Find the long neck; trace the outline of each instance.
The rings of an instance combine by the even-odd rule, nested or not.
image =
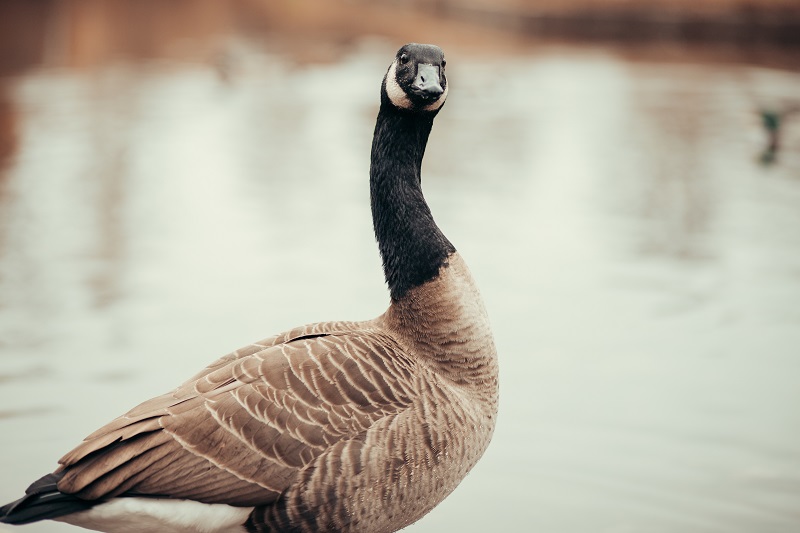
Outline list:
[[[385,276],[393,302],[401,299],[408,290],[436,277],[441,267],[455,249],[436,225],[421,190],[421,165],[428,138],[433,122],[433,114],[417,114],[398,110],[384,99],[379,112],[373,138],[370,172],[371,202],[374,229],[382,258]]]

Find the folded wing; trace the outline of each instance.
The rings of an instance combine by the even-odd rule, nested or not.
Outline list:
[[[297,474],[338,443],[362,436],[375,422],[408,407],[414,362],[406,357],[395,341],[380,330],[352,323],[319,324],[293,330],[225,356],[171,393],[151,399],[90,435],[84,442],[61,459],[63,476],[58,485],[59,491],[92,500],[125,494],[156,495],[243,506],[271,504],[289,487]]]

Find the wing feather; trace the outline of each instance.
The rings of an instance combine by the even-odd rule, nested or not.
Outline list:
[[[353,467],[360,470],[364,432],[378,420],[409,405],[408,391],[399,382],[413,365],[395,341],[382,331],[355,323],[309,325],[244,347],[218,360],[171,393],[151,399],[91,434],[84,442],[61,459],[63,476],[58,489],[90,499],[105,498],[127,493],[187,498],[210,503],[222,502],[237,505],[269,505],[294,481],[298,473],[323,454],[346,453]],[[326,457],[325,461],[338,461],[337,457]]]

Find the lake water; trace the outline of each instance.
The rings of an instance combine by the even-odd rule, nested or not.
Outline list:
[[[800,72],[713,61],[664,61],[588,47],[525,49],[501,57],[449,49],[450,98],[435,124],[424,165],[423,184],[436,219],[470,265],[484,295],[493,323],[502,366],[501,415],[493,443],[482,461],[449,499],[407,532],[538,531],[564,533],[788,533],[800,531],[800,117],[786,117],[778,160],[769,167],[758,162],[766,141],[758,110],[787,108],[800,102]],[[370,223],[367,171],[380,79],[397,47],[372,39],[349,48],[337,62],[307,63],[261,46],[238,43],[212,63],[171,61],[125,62],[89,69],[41,69],[3,80],[0,92],[0,133],[5,149],[0,172],[0,501],[11,501],[87,434],[144,399],[169,390],[219,355],[292,326],[320,320],[372,318],[389,303]],[[72,529],[57,523],[38,523],[19,531],[54,533]]]

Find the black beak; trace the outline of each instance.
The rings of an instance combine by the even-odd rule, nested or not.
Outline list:
[[[416,77],[412,85],[411,89],[414,94],[427,100],[432,100],[440,96],[444,91],[441,85],[440,74],[440,67],[429,64],[419,64]]]

